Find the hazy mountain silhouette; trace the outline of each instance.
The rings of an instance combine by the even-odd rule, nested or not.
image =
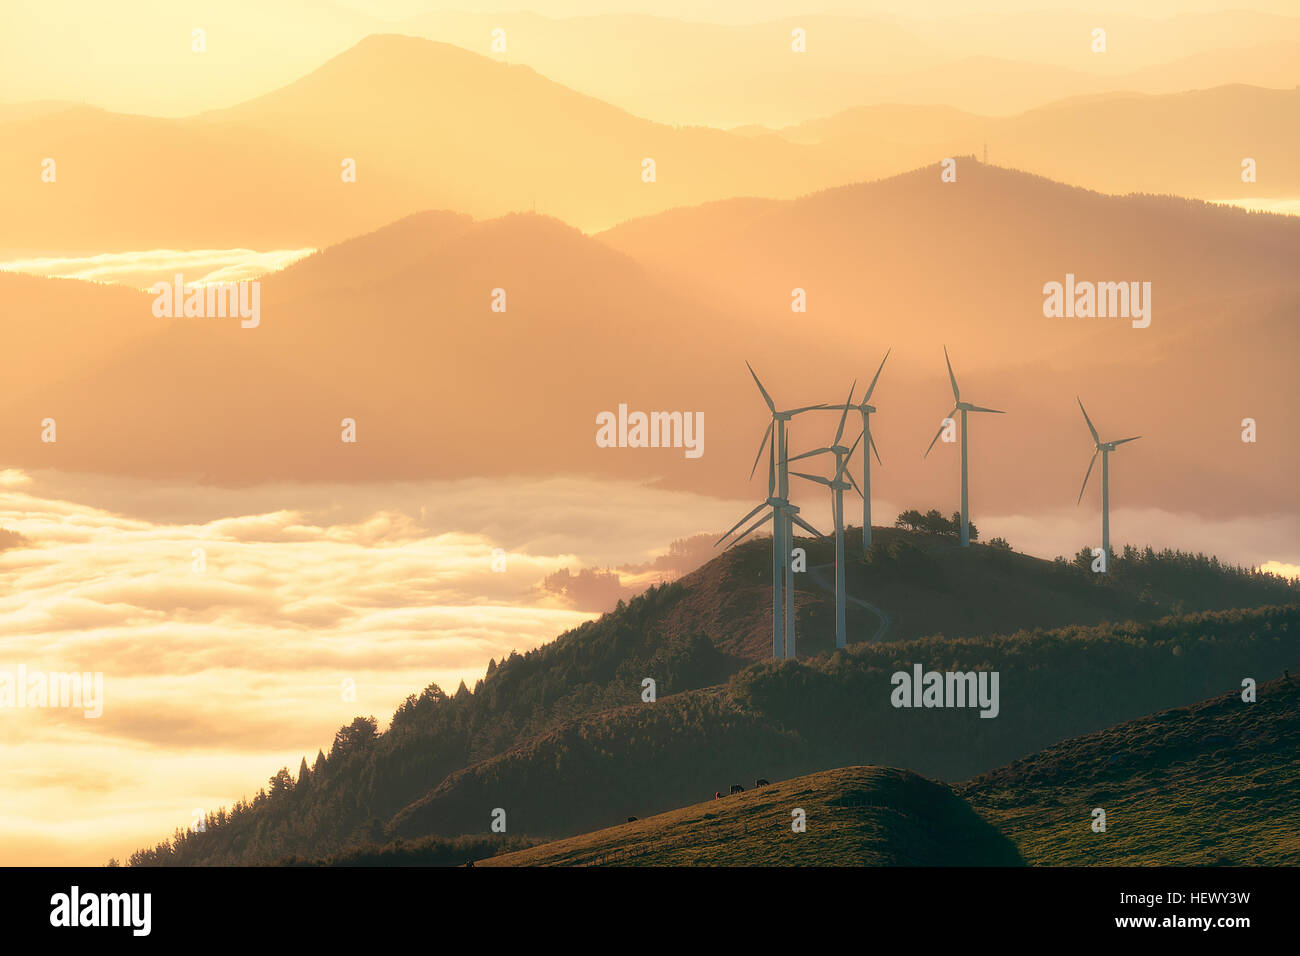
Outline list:
[[[1300,131],[1284,118],[1300,114],[1300,86],[1284,90],[1235,85],[1160,96],[1124,92],[1073,98],[1011,117],[980,116],[945,107],[865,106],[782,130],[782,135],[796,142],[822,145],[887,172],[932,161],[935,156],[966,154],[987,142],[991,162],[1076,185],[1113,193],[1146,192],[1214,199],[1250,196],[1289,196],[1300,194]],[[1257,183],[1242,183],[1242,159],[1248,157],[1257,161]]]
[[[170,247],[297,247],[333,243],[421,209],[445,208],[484,217],[533,208],[585,227],[605,226],[631,216],[734,194],[789,195],[852,178],[837,158],[772,136],[755,140],[705,128],[676,129],[647,121],[566,88],[525,67],[511,66],[453,46],[413,37],[376,34],[296,82],[238,106],[174,120],[75,109],[6,123],[2,135],[12,146],[0,160],[0,199],[11,212],[0,226],[0,248],[93,248],[104,251]],[[58,160],[58,183],[42,183],[34,154]],[[655,183],[642,182],[642,162],[647,156],[657,163]],[[356,160],[356,183],[342,182],[343,159]]]
[[[674,207],[738,196],[791,197],[859,179],[889,175],[945,155],[968,154],[989,140],[995,160],[1105,190],[1147,189],[1220,199],[1255,192],[1277,198],[1295,190],[1296,92],[1239,87],[1160,97],[1107,96],[1002,120],[956,114],[949,108],[859,108],[779,135],[657,124],[557,83],[532,69],[415,36],[373,35],[287,86],[229,108],[172,120],[116,113],[85,106],[23,105],[0,109],[0,133],[11,147],[0,158],[0,198],[9,213],[0,224],[0,249],[124,251],[164,247],[281,248],[329,245],[422,209],[443,208],[482,217],[533,209],[589,230]],[[1036,65],[994,65],[975,57],[946,67],[952,88],[974,89],[985,78],[1037,89]],[[872,94],[843,102],[805,96],[818,114],[871,102],[916,102],[908,93],[928,83],[903,75]],[[1260,182],[1247,189],[1238,179],[1243,155],[1258,159]],[[42,182],[40,161],[57,161],[57,182]],[[656,182],[642,182],[644,159],[656,162]],[[342,181],[344,159],[356,162],[356,182]],[[787,73],[768,70],[768,83],[785,84]],[[1059,90],[1061,96],[1111,89],[1103,87]],[[1134,145],[1116,157],[1114,142]]]
[[[40,336],[20,360],[30,368],[58,370],[6,401],[0,432],[13,463],[141,475],[198,476],[224,481],[575,473],[647,480],[740,496],[766,419],[744,362],[749,359],[781,402],[838,401],[851,378],[866,382],[887,346],[895,348],[877,395],[876,439],[887,464],[877,474],[876,494],[939,502],[952,494],[956,475],[948,444],[922,462],[921,451],[951,401],[941,346],[947,343],[964,393],[1011,414],[975,425],[971,478],[977,513],[1072,504],[1091,450],[1074,398],[1080,394],[1102,430],[1145,435],[1116,461],[1116,501],[1217,515],[1287,511],[1292,505],[1278,477],[1300,465],[1300,437],[1282,425],[1300,397],[1289,359],[1297,339],[1299,221],[1173,199],[1107,197],[964,159],[957,184],[940,183],[937,167],[789,201],[732,200],[636,221],[593,239],[554,220],[528,214],[481,222],[443,213],[422,214],[320,253],[263,280],[261,327],[243,330],[233,319],[153,319],[149,294],[135,294],[137,314],[159,331],[120,346],[116,328],[103,343],[66,349],[59,335]],[[1071,272],[1089,280],[1153,282],[1151,327],[1135,330],[1127,319],[1044,319],[1042,286]],[[596,415],[622,403],[632,410],[703,411],[705,455],[688,459],[683,449],[597,448]],[[119,309],[132,293],[65,282],[24,280],[45,314],[92,322],[98,296]],[[792,449],[808,448],[835,424],[826,415],[795,427]],[[34,424],[51,415],[60,420],[60,444],[44,445]],[[1240,441],[1245,416],[1267,429],[1255,445]],[[344,417],[358,421],[358,444],[339,441]],[[808,313],[790,312],[795,287],[807,289]],[[507,312],[490,310],[497,288],[507,290]]]
[[[181,11],[154,10],[149,18],[80,15],[85,33],[118,58],[86,63],[88,47],[46,37],[37,11],[14,10],[5,23],[14,41],[0,62],[0,87],[13,98],[50,97],[94,103],[114,110],[174,116],[228,104],[282,85],[371,33],[392,31],[413,34],[535,69],[555,81],[658,122],[721,125],[744,123],[787,124],[873,102],[938,103],[997,115],[1033,108],[1062,97],[1120,89],[1162,94],[1235,82],[1289,88],[1300,82],[1295,51],[1300,38],[1300,18],[1241,10],[1151,18],[1121,12],[952,15],[952,11],[929,11],[924,18],[811,14],[741,24],[619,13],[560,17],[522,11],[435,11],[394,21],[332,4],[300,0],[268,9],[249,0],[231,0],[203,17],[212,41],[200,58],[174,38],[187,37],[193,25]],[[1092,29],[1108,30],[1106,53],[1092,52]],[[807,54],[793,54],[791,33],[806,30]],[[495,30],[505,30],[505,53],[492,52]],[[152,70],[111,69],[118,63],[148,64]],[[749,9],[743,19],[773,15],[770,11]]]
[[[760,354],[763,342],[797,336],[798,349],[783,356],[766,385],[795,402],[810,400],[808,385],[843,365],[827,353],[852,354],[853,372],[833,372],[832,378],[865,380],[888,345],[895,349],[877,397],[890,411],[873,419],[894,453],[879,474],[886,481],[905,480],[927,498],[951,488],[952,468],[927,469],[920,461],[924,440],[952,404],[940,344],[948,345],[963,394],[1017,416],[977,423],[984,478],[976,479],[985,507],[1037,506],[1062,501],[1055,489],[1079,485],[1087,451],[1078,444],[1082,422],[1073,396],[1099,395],[1108,421],[1123,420],[1150,445],[1121,464],[1132,477],[1130,489],[1162,487],[1143,504],[1217,512],[1253,501],[1286,511],[1276,478],[1300,468],[1300,445],[1288,434],[1274,433],[1268,446],[1241,442],[1241,421],[1270,409],[1297,409],[1300,397],[1286,359],[1296,344],[1300,290],[1291,264],[1300,248],[1300,221],[1156,196],[1111,197],[959,158],[957,182],[943,183],[937,165],[879,182],[837,188],[793,201],[737,200],[678,210],[615,227],[599,237],[634,257],[665,282],[744,312],[751,324],[745,355]],[[1153,322],[1141,330],[1124,318],[1045,318],[1043,284],[1064,281],[1067,273],[1088,281],[1151,281]],[[807,293],[807,314],[791,313],[792,289]],[[1178,481],[1156,477],[1152,452]],[[735,388],[746,388],[743,369],[731,378]],[[1031,462],[1035,481],[1024,482],[1025,462]]]

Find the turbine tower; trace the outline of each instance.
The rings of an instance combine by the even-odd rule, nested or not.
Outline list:
[[[1095,450],[1087,470],[1076,504],[1080,503],[1098,453],[1102,454],[1102,549],[1105,556],[1104,568],[1109,569],[1110,547],[1109,522],[1109,479],[1108,456],[1119,445],[1138,439],[1141,435],[1110,442],[1102,442],[1080,399],[1075,396],[1095,444]]]
[[[945,422],[951,419],[956,412],[961,411],[961,497],[960,520],[960,545],[964,548],[969,546],[968,468],[967,412],[983,412],[1005,414],[1000,410],[985,408],[961,400],[959,390],[945,346],[944,353],[955,402],[953,410],[945,418]],[[923,458],[927,457],[945,428],[942,422]]]
[[[892,350],[891,348],[882,361],[877,372],[859,404],[846,407],[861,412],[863,434],[865,440],[862,447],[862,463],[864,480],[859,492],[863,500],[863,556],[867,554],[872,542],[870,454],[875,453],[878,463],[882,464],[880,457],[870,430],[870,415],[878,410],[869,402],[884,365]],[[839,409],[845,406],[829,406],[830,408]]]
[[[773,640],[774,658],[795,657],[793,578],[790,555],[794,523],[820,537],[824,536],[797,515],[799,510],[789,502],[788,443],[788,424],[795,415],[825,407],[816,405],[780,411],[748,362],[747,366],[772,416],[761,443],[750,475],[752,479],[765,448],[769,451],[769,483],[767,499],[754,509],[716,542],[715,547],[720,544],[743,524],[766,507],[772,507],[773,529]],[[730,543],[730,548],[758,528],[766,520],[765,516]]]
[[[829,446],[806,452],[790,460],[798,460],[820,454],[829,453],[835,457],[836,469],[833,479],[797,472],[793,473],[798,477],[825,485],[832,490],[832,507],[834,526],[836,565],[835,596],[836,600],[835,639],[837,648],[846,647],[846,598],[845,573],[843,492],[857,487],[847,469],[855,446],[847,448],[840,444],[849,409],[856,407],[849,403],[856,385],[855,380],[844,405],[840,422],[833,443]],[[850,480],[844,481],[846,473]]]

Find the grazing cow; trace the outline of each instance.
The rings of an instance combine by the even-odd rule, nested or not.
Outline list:
[[[744,792],[743,786],[737,784],[733,784],[730,788],[730,794],[734,795],[735,794]]]
[[[724,796],[720,793],[722,792],[715,791],[715,799],[720,799]]]
[[[627,818],[627,822],[634,822],[638,820],[638,818],[634,816],[630,816],[628,817]]]
[[[760,778],[755,781],[755,787],[769,786],[771,784],[767,779]]]

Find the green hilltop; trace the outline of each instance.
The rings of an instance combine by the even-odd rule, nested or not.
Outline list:
[[[482,865],[525,866],[620,865],[811,866],[892,865],[915,866],[1015,866],[1024,864],[1013,844],[977,814],[949,788],[907,771],[876,767],[850,767],[806,775],[576,837],[484,860]],[[804,831],[795,832],[793,811],[803,810]]]
[[[409,859],[415,843],[486,834],[492,808],[508,808],[510,835],[527,841],[564,837],[687,806],[757,777],[779,780],[864,763],[897,767],[946,781],[965,780],[1074,737],[1233,689],[1246,674],[1264,681],[1297,664],[1298,584],[1181,552],[1121,551],[1104,580],[1073,560],[1042,561],[1004,548],[978,545],[963,553],[942,536],[879,528],[871,554],[849,563],[850,593],[884,609],[891,619],[882,644],[867,643],[881,622],[862,607],[846,651],[819,650],[830,629],[832,599],[811,576],[799,575],[800,661],[776,661],[770,657],[770,544],[760,540],[731,550],[675,583],[659,586],[540,648],[493,664],[477,687],[448,696],[434,684],[406,700],[381,734],[373,717],[359,717],[336,734],[332,746],[294,776],[285,768],[256,796],[210,815],[203,834],[187,830],[130,858],[135,865],[242,864],[329,858],[402,839]],[[997,669],[1001,675],[1001,713],[981,720],[975,710],[896,710],[889,705],[890,675],[917,663],[936,670]],[[814,568],[828,559],[827,542],[801,541]],[[641,702],[643,678],[657,681],[658,701]],[[438,843],[428,858],[454,858],[461,851]]]

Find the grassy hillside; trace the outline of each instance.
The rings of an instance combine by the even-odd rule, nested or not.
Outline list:
[[[1300,677],[1262,683],[1252,704],[1235,692],[1119,724],[1107,730],[1066,741],[950,789],[909,772],[875,767],[854,767],[812,774],[582,835],[496,856],[482,865],[997,865],[1024,860],[1032,865],[1294,865],[1300,861],[1300,838],[1294,830],[1300,815]],[[796,805],[808,811],[808,834],[791,834],[786,816]],[[1107,810],[1107,832],[1091,831],[1093,807]],[[970,806],[984,819],[975,824]]]
[[[1000,636],[932,637],[865,645],[803,661],[745,663],[743,656],[719,649],[737,625],[709,617],[695,630],[688,628],[691,596],[699,588],[725,589],[711,580],[761,556],[762,543],[713,562],[685,581],[658,588],[526,655],[512,655],[475,688],[448,696],[434,685],[407,700],[381,735],[373,718],[359,718],[337,733],[331,749],[294,775],[283,769],[257,797],[211,816],[206,834],[185,831],[132,859],[140,863],[270,863],[292,854],[321,858],[358,844],[485,832],[492,808],[507,807],[514,834],[540,839],[568,835],[694,803],[738,781],[785,778],[858,763],[897,766],[949,780],[965,779],[1074,736],[1168,707],[1184,705],[1234,686],[1240,672],[1267,679],[1296,664],[1300,605],[1186,615],[1150,622],[1018,631]],[[890,675],[914,663],[938,670],[997,669],[1000,673],[1000,715],[991,721],[970,710],[896,710],[889,705]],[[1290,595],[1294,588],[1268,577],[1240,573],[1183,556],[1154,557],[1146,571],[1161,592],[1245,602],[1271,592]],[[1022,597],[1039,580],[1089,578],[1068,563],[1042,563],[1039,577],[1020,575]],[[737,620],[762,628],[763,609],[738,600]],[[658,701],[641,702],[642,680],[649,675],[658,682]],[[1142,579],[1110,585],[1073,584],[1122,595]],[[1021,559],[1000,553],[989,561]]]
[[[1023,863],[1013,845],[946,787],[906,771],[875,767],[850,767],[799,777],[557,842],[494,857],[480,865],[515,866],[633,865],[796,866],[900,865],[915,866],[1003,866]],[[793,832],[793,810],[802,809],[806,816],[806,832]]]
[[[952,538],[888,528],[873,528],[873,547],[865,559],[860,555],[861,529],[851,527],[846,531],[847,593],[882,609],[890,618],[884,640],[903,640],[935,635],[965,637],[1014,632],[1021,629],[1100,624],[1107,621],[1150,620],[1173,614],[1290,603],[1300,598],[1300,588],[1277,577],[1235,568],[1201,555],[1117,546],[1108,576],[1090,572],[1091,558],[1052,561],[978,544],[963,552]],[[663,618],[669,635],[696,628],[710,635],[720,650],[751,661],[771,657],[771,597],[770,542],[759,541],[731,552],[682,581],[685,591]],[[798,644],[801,657],[833,650],[834,595],[806,575],[796,575]],[[879,625],[879,617],[864,608],[848,604],[849,643],[874,637]],[[799,540],[812,566],[833,564],[833,541]]]
[[[562,836],[692,803],[732,784],[761,776],[772,780],[856,763],[895,766],[954,782],[984,772],[1063,740],[1173,706],[1186,705],[1235,685],[1238,672],[1271,678],[1299,659],[1300,607],[1171,617],[1155,623],[1070,628],[967,639],[930,639],[862,646],[807,662],[762,662],[735,675],[725,693],[713,688],[579,718],[457,772],[393,817],[390,830],[408,839],[435,832],[449,835],[481,829],[491,807],[508,806],[523,833]],[[997,670],[1000,675],[1000,714],[994,719],[981,718],[974,709],[896,709],[890,705],[891,675],[918,662],[927,670]]]
[[[1239,691],[1121,724],[1105,731],[1071,740],[981,776],[956,789],[982,814],[1015,842],[1029,864],[1044,865],[1298,865],[1300,851],[1300,677],[1259,684],[1256,703],[1244,703]],[[1107,811],[1107,832],[1091,832],[1091,811],[1097,806]]]

